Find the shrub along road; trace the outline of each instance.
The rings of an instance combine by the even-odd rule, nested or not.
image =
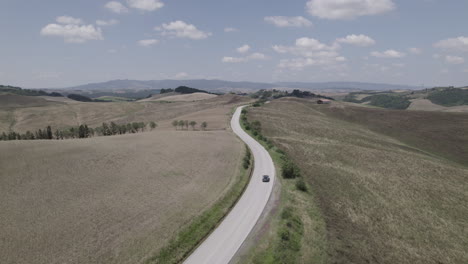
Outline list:
[[[249,147],[254,157],[254,170],[249,185],[240,199],[231,211],[221,223],[199,247],[188,257],[184,263],[189,264],[209,263],[218,264],[228,263],[232,258],[240,247],[255,225],[263,211],[271,195],[275,181],[275,168],[271,157],[265,148],[242,129],[239,121],[241,113],[243,107],[238,107],[231,120],[231,126],[233,130]],[[269,175],[271,179],[270,182],[262,182],[262,175]]]

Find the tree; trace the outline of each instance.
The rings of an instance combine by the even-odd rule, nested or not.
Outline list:
[[[185,126],[188,131],[189,121],[188,120],[185,120],[184,123]]]
[[[58,129],[57,129],[54,134],[57,141],[58,140],[60,139],[60,133]]]
[[[119,132],[119,128],[117,124],[113,122],[111,122],[110,125],[111,134],[114,135],[118,134]]]
[[[192,128],[192,130],[195,130],[195,127],[197,123],[198,122],[192,121],[191,120],[190,125]]]
[[[178,123],[180,123],[176,120],[173,120],[175,121],[172,121],[172,126],[174,126],[177,131]]]
[[[111,135],[111,131],[108,124],[104,122],[102,125],[102,133],[104,136],[108,136]]]
[[[85,138],[85,129],[84,125],[80,125],[78,129],[78,138]]]
[[[206,129],[208,125],[206,121],[202,122],[201,126],[203,130],[207,130]]]
[[[182,130],[183,128],[185,124],[186,123],[182,120],[180,120],[179,119],[178,124],[181,128]]]
[[[153,121],[152,121],[148,124],[150,125],[150,129],[152,130],[156,128],[157,126],[157,124]]]
[[[46,131],[47,129],[47,139],[51,140],[53,139],[53,135],[52,131],[51,126],[47,126]]]

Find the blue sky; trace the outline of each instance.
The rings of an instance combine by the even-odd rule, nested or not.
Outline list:
[[[354,81],[420,85],[468,85],[468,0],[413,0],[409,1],[385,0],[293,0],[284,1],[260,0],[207,0],[201,1],[159,0],[45,0],[41,1],[19,0],[1,0],[0,5],[0,59],[0,83],[36,88],[63,87],[115,79],[214,79],[273,82],[280,81]]]

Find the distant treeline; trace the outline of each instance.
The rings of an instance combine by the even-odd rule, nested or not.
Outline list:
[[[334,100],[334,98],[329,97],[317,94],[307,91],[302,91],[298,89],[293,90],[292,92],[276,90],[277,89],[274,89],[270,90],[261,90],[251,95],[252,98],[265,99],[276,99],[284,97],[288,97],[309,98],[321,98],[325,99]]]
[[[173,92],[184,94],[199,93],[209,93],[209,92],[202,90],[185,86],[180,86],[174,89],[170,88],[166,89],[161,89],[160,92],[161,94]]]
[[[13,94],[21,95],[26,96],[45,96],[62,97],[63,95],[57,92],[53,92],[49,93],[46,92],[41,90],[23,89],[19,87],[9,86],[0,85],[0,92],[5,92]]]
[[[454,106],[464,105],[468,105],[468,89],[464,89],[456,88],[450,87],[452,88],[448,88],[441,90],[436,91],[431,93],[428,97],[428,98],[432,103],[441,105],[449,107]]]
[[[136,122],[124,124],[117,124],[113,122],[108,123],[104,123],[100,126],[92,129],[85,124],[63,130],[58,129],[54,130],[49,125],[44,129],[40,129],[34,132],[28,131],[22,134],[17,132],[11,131],[7,133],[3,132],[0,136],[0,140],[50,140],[59,140],[77,138],[87,138],[95,136],[105,136],[120,135],[130,133],[144,132],[148,126],[151,131],[158,126],[155,122],[152,121],[148,123],[142,122]]]
[[[411,102],[407,96],[401,95],[395,93],[387,92],[376,92],[372,95],[365,97],[359,101],[356,97],[359,93],[351,93],[347,95],[343,100],[347,102],[360,103],[369,102],[369,105],[386,108],[391,109],[397,109],[402,110],[406,109],[410,106]]]

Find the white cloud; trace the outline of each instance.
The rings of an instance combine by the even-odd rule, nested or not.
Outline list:
[[[177,73],[174,77],[176,79],[183,79],[188,77],[189,75],[185,72],[181,72]]]
[[[406,56],[406,54],[405,53],[394,50],[387,50],[383,52],[376,52],[378,51],[371,52],[371,55],[378,58],[401,58]]]
[[[142,40],[138,41],[138,44],[141,46],[148,47],[156,44],[159,43],[159,40],[155,39],[144,39],[146,40]]]
[[[463,64],[465,61],[463,57],[455,56],[451,56],[449,55],[445,57],[445,59],[446,63],[453,64]]]
[[[70,43],[83,43],[89,40],[103,40],[101,29],[93,26],[95,25],[83,25],[69,24],[65,25],[57,24],[49,24],[42,28],[40,34],[44,36],[56,36],[63,37],[65,42]]]
[[[422,49],[413,47],[414,48],[409,48],[408,51],[413,54],[418,55],[422,53]]]
[[[278,27],[309,27],[313,26],[312,22],[305,18],[301,16],[290,17],[282,16],[269,16],[264,18],[264,22],[265,21]]]
[[[306,57],[315,57],[319,53],[323,54],[328,53],[337,54],[335,51],[340,48],[338,44],[328,45],[324,44],[317,40],[312,38],[303,37],[303,38],[296,39],[294,46],[290,46],[274,45],[273,48],[276,52],[281,53],[292,53],[290,54]]]
[[[371,15],[375,15],[391,11],[391,10],[395,9],[395,4],[390,0],[311,0],[307,2],[306,7],[307,11],[312,15],[320,18],[331,19],[353,19],[360,16]]]
[[[106,8],[115,13],[119,14],[128,12],[128,8],[124,6],[124,5],[119,2],[115,1],[111,1],[107,3],[106,2],[105,8]]]
[[[112,20],[97,20],[96,23],[98,26],[110,26],[115,25],[119,23],[119,21],[115,19],[110,19]]]
[[[290,54],[300,56],[300,58],[282,59],[278,65],[279,68],[288,68],[294,70],[300,70],[305,67],[310,66],[321,66],[334,67],[341,63],[346,61],[346,58],[340,55],[337,51],[340,47],[337,43],[331,45],[327,45],[315,39],[303,37],[303,38],[296,39],[294,46],[286,46],[276,45],[272,48],[277,52],[283,54]]]
[[[60,16],[56,18],[56,21],[61,24],[69,24],[78,25],[83,24],[83,21],[81,19],[70,17],[72,16]]]
[[[126,0],[127,4],[132,8],[133,8],[146,11],[154,11],[163,7],[164,5],[165,4],[158,0]]]
[[[171,36],[181,38],[197,39],[197,40],[201,39],[205,39],[213,34],[209,32],[205,32],[198,29],[193,25],[192,24],[188,24],[183,21],[178,20],[178,21],[171,22],[167,24],[165,23],[160,27],[155,27],[155,30],[160,31],[162,31],[162,35],[166,36]]]
[[[231,32],[236,32],[239,30],[236,28],[230,27],[226,27],[225,29],[224,27],[224,32],[228,33]]]
[[[263,60],[267,59],[267,56],[261,53],[253,53],[249,55],[244,57],[224,57],[222,58],[222,62],[229,63],[235,63],[246,62],[254,60]]]
[[[252,53],[254,54],[249,54],[251,55],[247,56],[248,60],[263,60],[267,58],[266,55],[265,55],[261,53]]]
[[[223,57],[222,60],[222,62],[229,63],[234,63],[243,62],[247,61],[245,57]]]
[[[457,51],[468,52],[468,37],[465,37],[461,36],[456,38],[451,38],[443,40],[440,41],[434,44],[434,47],[449,50]]]
[[[358,35],[352,34],[353,35],[349,35],[344,38],[341,38],[337,39],[338,44],[339,43],[342,43],[354,45],[362,47],[366,47],[374,45],[376,42],[376,41],[368,36],[362,34]]]
[[[433,57],[435,59],[439,59],[441,57],[440,54],[433,54],[432,58]]]
[[[468,73],[468,68],[466,69],[464,69],[463,72]]]
[[[110,49],[106,51],[109,53],[115,53],[119,52],[115,49]]]
[[[238,48],[237,47],[237,52],[241,53],[245,53],[249,51],[250,50],[250,46],[246,44],[242,46]]]

